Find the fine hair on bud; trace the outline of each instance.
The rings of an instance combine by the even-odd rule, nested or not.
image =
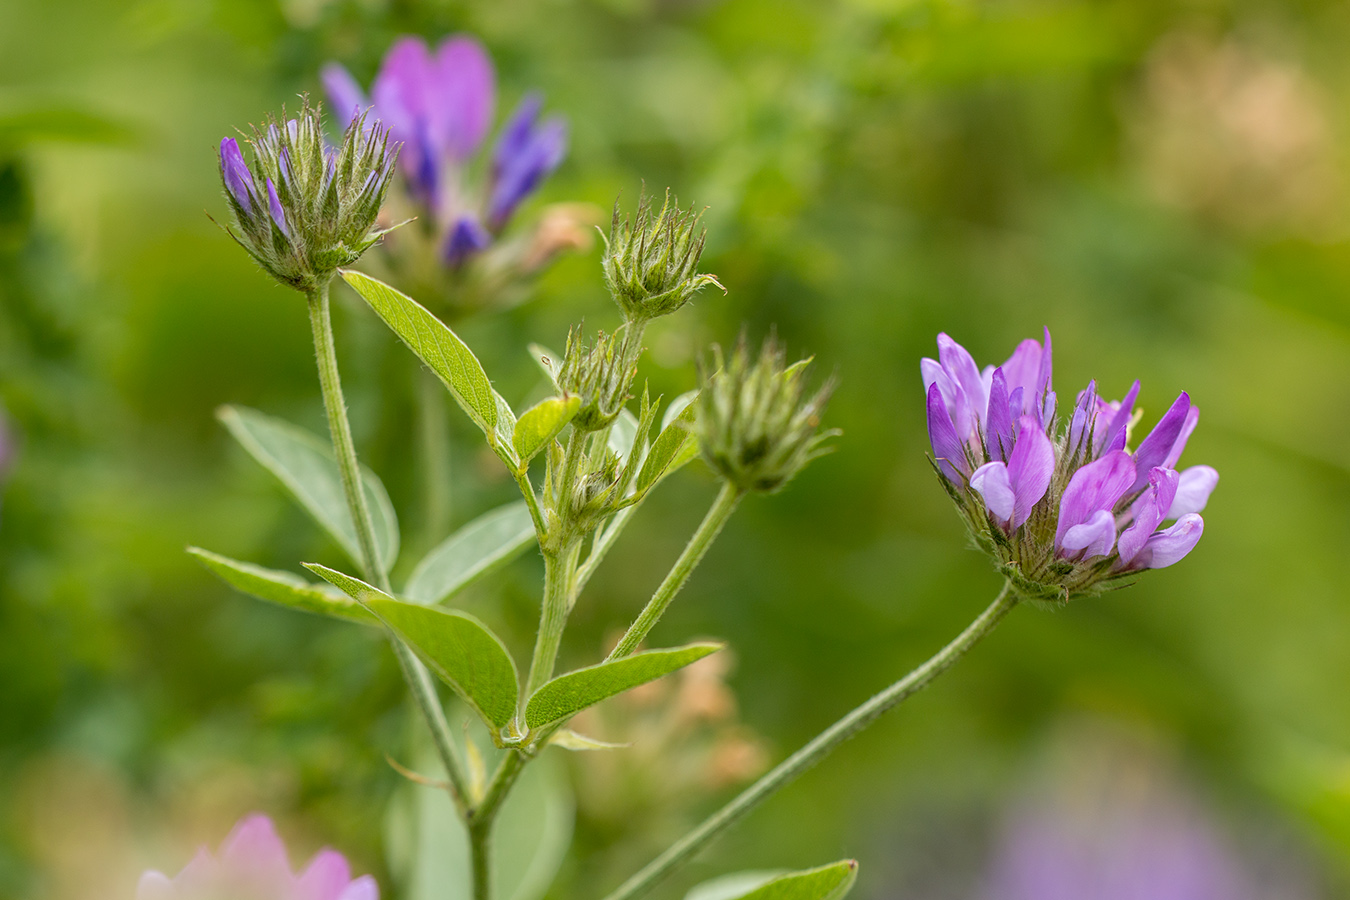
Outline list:
[[[602,261],[607,287],[629,322],[639,322],[673,313],[689,302],[698,291],[709,283],[725,290],[714,275],[697,272],[706,240],[706,231],[701,224],[703,211],[692,205],[682,209],[668,188],[660,207],[644,189],[639,197],[637,208],[632,217],[622,214],[620,203],[616,201]]]
[[[363,115],[353,118],[337,146],[328,146],[323,135],[321,110],[302,97],[302,107],[294,118],[269,116],[261,127],[254,126],[246,144],[251,148],[253,160],[250,166],[235,138],[223,138],[219,152],[221,177],[238,231],[226,229],[263,269],[288,287],[309,293],[326,284],[338,268],[353,264],[384,233],[373,231],[394,171],[398,147],[389,143],[387,128]]]
[[[840,432],[821,429],[822,415],[835,384],[833,376],[813,393],[808,393],[809,357],[787,366],[784,347],[772,333],[766,338],[757,357],[753,356],[743,331],[733,352],[728,358],[716,344],[712,349],[712,363],[701,362],[701,387],[694,427],[704,459],[721,476],[742,491],[772,492],[781,488],[813,459],[830,451],[825,442]]]
[[[581,325],[570,329],[563,359],[558,376],[558,385],[563,392],[581,397],[581,406],[571,423],[581,431],[597,431],[613,423],[629,397],[629,392],[636,375],[636,348],[630,347],[628,326],[622,326],[611,335],[598,331],[594,341],[588,345],[583,336]]]

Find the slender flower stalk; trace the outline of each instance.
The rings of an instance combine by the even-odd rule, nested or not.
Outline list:
[[[603,900],[631,900],[646,893],[662,879],[761,803],[821,760],[837,747],[873,723],[885,713],[925,687],[949,668],[995,627],[1021,599],[1006,581],[998,596],[960,635],[920,666],[843,717],[750,786],[607,896]]]

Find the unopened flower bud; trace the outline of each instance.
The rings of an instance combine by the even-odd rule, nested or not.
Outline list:
[[[694,427],[703,457],[714,470],[743,491],[773,492],[783,486],[810,461],[828,451],[823,444],[838,431],[820,431],[821,416],[833,387],[832,380],[808,398],[806,391],[806,371],[809,359],[785,366],[784,349],[772,335],[765,341],[757,360],[752,359],[743,334],[734,353],[725,361],[720,347],[713,347],[715,371],[704,372]]]
[[[326,147],[321,129],[320,112],[306,101],[297,118],[283,121],[272,119],[247,142],[252,147],[253,165],[248,164],[236,139],[223,138],[219,152],[221,178],[239,230],[229,232],[259,265],[285,285],[307,293],[326,283],[338,268],[352,264],[379,239],[380,232],[371,233],[394,170],[397,148],[389,146],[386,129],[359,116],[350,123],[338,147]]]
[[[714,275],[697,272],[706,237],[706,230],[700,227],[701,213],[692,206],[683,210],[667,190],[662,206],[655,209],[651,197],[643,192],[634,217],[621,219],[619,205],[615,205],[611,228],[602,262],[608,288],[629,321],[640,321],[669,314],[684,306],[698,290],[709,284],[722,287]]]
[[[594,431],[608,426],[618,415],[627,399],[636,371],[636,352],[627,347],[627,326],[610,335],[599,331],[593,344],[587,345],[578,327],[570,330],[563,360],[558,376],[559,387],[567,393],[579,396],[583,405],[572,420],[573,426],[583,431]]]

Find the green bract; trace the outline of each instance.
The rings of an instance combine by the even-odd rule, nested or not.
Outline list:
[[[697,272],[706,237],[706,230],[700,228],[701,213],[692,207],[683,211],[668,190],[658,211],[645,191],[641,196],[633,218],[621,218],[617,201],[602,261],[607,285],[629,322],[638,322],[672,313],[686,304],[702,287],[711,284],[722,287],[715,276]]]

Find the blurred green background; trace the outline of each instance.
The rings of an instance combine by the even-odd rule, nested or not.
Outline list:
[[[659,895],[723,871],[862,859],[858,898],[974,898],[1005,807],[1084,732],[1127,732],[1196,802],[1241,857],[1278,857],[1291,885],[1262,897],[1350,897],[1350,314],[1350,6],[1318,0],[1004,0],[496,0],[480,3],[397,0],[3,0],[0,4],[0,395],[19,446],[0,509],[0,898],[129,898],[142,867],[177,868],[251,809],[275,815],[297,858],[331,842],[397,897],[386,846],[385,809],[401,783],[382,755],[403,753],[410,728],[394,660],[371,632],[268,607],[223,587],[182,552],[188,543],[280,568],[341,557],[213,420],[216,405],[237,401],[323,430],[303,305],[264,277],[206,217],[225,214],[213,157],[217,141],[317,85],[317,67],[338,58],[366,84],[395,35],[478,34],[496,58],[504,104],[537,86],[572,125],[570,157],[525,215],[547,202],[632,200],[641,179],[709,207],[706,265],[728,287],[652,328],[647,374],[668,397],[692,385],[698,348],[770,328],[842,379],[828,418],[845,436],[783,494],[747,501],[652,639],[668,645],[698,634],[728,639],[738,659],[716,728],[739,737],[740,762],[706,758],[674,798],[659,789],[688,749],[677,742],[618,775],[616,759],[567,759],[582,797],[572,852],[550,896],[595,899],[745,780],[937,648],[989,601],[999,580],[966,539],[928,465],[918,362],[945,329],[985,363],[1004,360],[1018,340],[1052,327],[1061,403],[1094,376],[1109,397],[1142,378],[1146,425],[1184,388],[1204,412],[1185,459],[1222,471],[1197,551],[1133,588],[1056,612],[1022,609],[951,674],[758,811]],[[648,596],[709,503],[716,485],[698,462],[664,486],[623,539],[577,608],[562,662],[587,664]],[[359,447],[411,524],[420,509],[406,392],[412,359],[343,288],[337,336]],[[593,249],[555,264],[523,306],[460,329],[512,401],[537,389],[525,342],[561,346],[569,322],[617,325]],[[539,564],[527,556],[464,600],[524,654],[533,635]],[[509,499],[511,486],[477,450],[462,415],[452,409],[455,523]]]

